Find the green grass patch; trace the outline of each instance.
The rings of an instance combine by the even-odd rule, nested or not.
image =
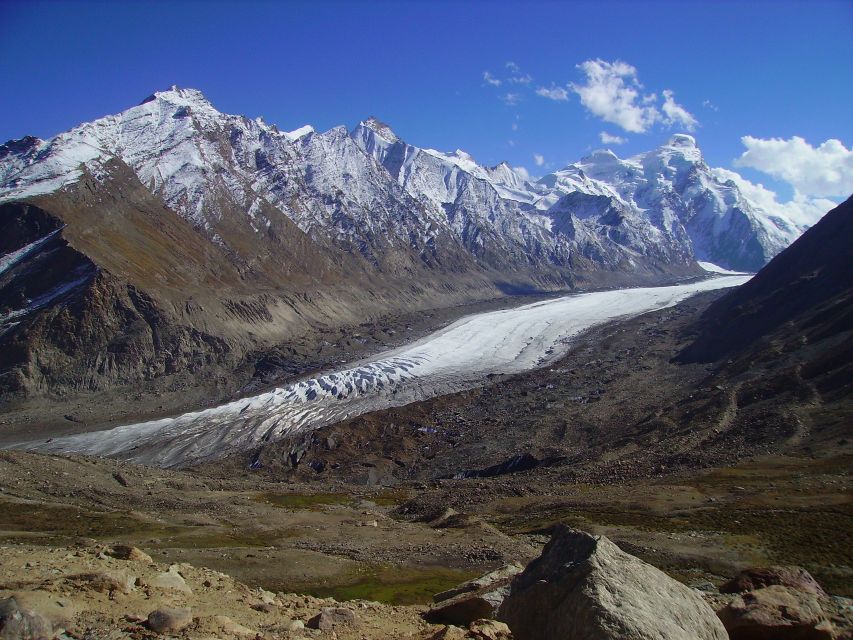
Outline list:
[[[294,493],[262,493],[254,497],[255,502],[260,502],[291,510],[321,510],[324,506],[337,505],[351,505],[355,503],[353,497],[343,493],[318,493],[314,494]]]
[[[432,595],[479,576],[481,574],[441,567],[422,568],[379,567],[357,577],[355,581],[340,585],[303,589],[301,591],[317,597],[332,597],[339,601],[352,600],[368,600],[397,605],[424,604],[432,602]]]
[[[0,526],[3,530],[11,532],[25,532],[65,537],[113,538],[137,534],[148,535],[163,534],[163,528],[153,523],[145,522],[125,512],[103,512],[83,510],[77,507],[61,505],[0,501]]]
[[[402,490],[387,489],[375,496],[368,496],[368,499],[379,506],[395,507],[409,500],[410,496],[409,492]]]

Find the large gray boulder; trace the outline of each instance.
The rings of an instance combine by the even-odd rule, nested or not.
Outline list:
[[[606,537],[598,537],[559,525],[540,556],[513,580],[508,594],[499,608],[497,618],[508,624],[517,640],[729,640],[726,630],[712,609],[698,593],[672,579],[656,568],[622,551]]]

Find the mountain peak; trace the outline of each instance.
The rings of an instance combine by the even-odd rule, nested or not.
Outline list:
[[[598,149],[581,159],[580,164],[611,164],[620,162],[619,157],[614,152],[609,149]]]
[[[400,139],[394,132],[391,127],[374,116],[370,116],[365,120],[360,123],[360,125],[372,131],[385,140],[392,143],[398,142]]]
[[[692,148],[696,148],[696,140],[692,135],[680,133],[670,137],[665,146],[673,147]]]
[[[176,85],[172,85],[168,90],[157,91],[138,104],[143,105],[156,101],[158,101],[179,106],[192,107],[200,108],[206,110],[215,110],[209,100],[200,90],[192,88],[180,88]]]

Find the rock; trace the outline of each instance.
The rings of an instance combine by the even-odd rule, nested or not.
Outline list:
[[[484,575],[478,579],[466,582],[446,591],[433,595],[433,602],[438,603],[444,601],[463,593],[477,591],[483,588],[491,585],[495,585],[499,582],[504,583],[507,579],[511,578],[521,572],[523,568],[519,563],[511,563]]]
[[[289,620],[282,623],[284,630],[292,632],[297,632],[303,630],[305,627],[304,623],[300,620]]]
[[[50,640],[55,634],[51,622],[35,611],[20,607],[15,597],[11,597],[0,601],[0,639],[5,640]]]
[[[606,537],[596,537],[559,524],[541,555],[512,581],[509,593],[499,608],[497,618],[508,624],[516,640],[546,640],[555,638],[585,640],[727,640],[728,636],[721,622],[699,594],[648,564],[622,551]]]
[[[193,621],[192,613],[190,608],[172,608],[164,607],[150,612],[147,618],[147,625],[149,629],[159,634],[178,632],[191,625]]]
[[[467,632],[463,629],[456,626],[446,626],[430,637],[430,640],[467,640],[469,637]]]
[[[822,597],[828,596],[820,585],[805,569],[795,566],[773,566],[764,568],[751,568],[741,571],[736,577],[722,585],[719,589],[721,593],[742,593],[773,585],[779,585],[791,588],[802,592],[809,593]]]
[[[814,594],[796,590],[782,585],[773,585],[737,595],[730,603],[717,613],[728,631],[731,640],[829,640],[833,637],[832,628],[824,613],[818,600]]]
[[[79,601],[67,598],[58,598],[56,593],[40,590],[24,591],[15,592],[14,596],[19,608],[35,612],[52,624],[55,633],[72,625],[74,619],[80,612]]]
[[[114,545],[107,553],[111,557],[123,560],[152,564],[154,563],[153,559],[146,553],[135,547],[127,545]]]
[[[484,618],[491,618],[495,616],[502,602],[509,592],[509,584],[509,578],[500,586],[493,585],[477,591],[462,593],[439,603],[421,615],[424,620],[433,624],[445,624],[463,626],[467,626],[473,621]]]
[[[504,623],[493,620],[482,619],[472,622],[469,626],[467,637],[479,640],[512,640],[513,636],[508,626]]]
[[[221,631],[228,635],[240,638],[255,638],[258,634],[258,632],[235,622],[230,618],[226,616],[215,616],[214,621]]]
[[[357,621],[355,613],[348,609],[341,607],[324,607],[321,612],[309,620],[307,626],[313,629],[318,629],[324,631],[330,631],[337,627],[354,625]]]
[[[269,591],[259,588],[257,592],[258,597],[261,603],[269,604],[270,605],[274,605],[276,601],[275,598],[275,594]]]
[[[498,608],[509,590],[509,584],[513,577],[523,570],[519,564],[508,564],[473,581],[467,582],[433,596],[436,605],[422,615],[425,620],[432,623],[466,626],[479,619],[494,617]]]
[[[134,589],[136,582],[136,577],[122,572],[92,572],[90,573],[78,574],[66,578],[67,582],[74,584],[77,588],[95,591],[102,593],[110,593],[117,592],[125,594],[129,593]]]
[[[192,591],[178,571],[177,565],[171,565],[168,571],[159,573],[148,582],[149,586],[160,589],[180,591],[191,595]]]

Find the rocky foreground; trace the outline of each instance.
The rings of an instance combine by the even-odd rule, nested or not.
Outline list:
[[[433,606],[394,606],[361,600],[345,602],[249,587],[225,574],[188,564],[160,564],[136,547],[120,545],[107,546],[84,540],[70,547],[4,546],[0,550],[0,636],[5,640],[107,640],[156,638],[274,640],[320,637],[360,640],[386,638],[516,640],[578,639],[711,640],[766,638],[808,640],[853,637],[853,601],[829,597],[806,571],[791,566],[747,570],[720,588],[721,593],[688,587],[619,548],[608,539],[559,525],[541,554],[524,569],[515,563],[435,596]]]

